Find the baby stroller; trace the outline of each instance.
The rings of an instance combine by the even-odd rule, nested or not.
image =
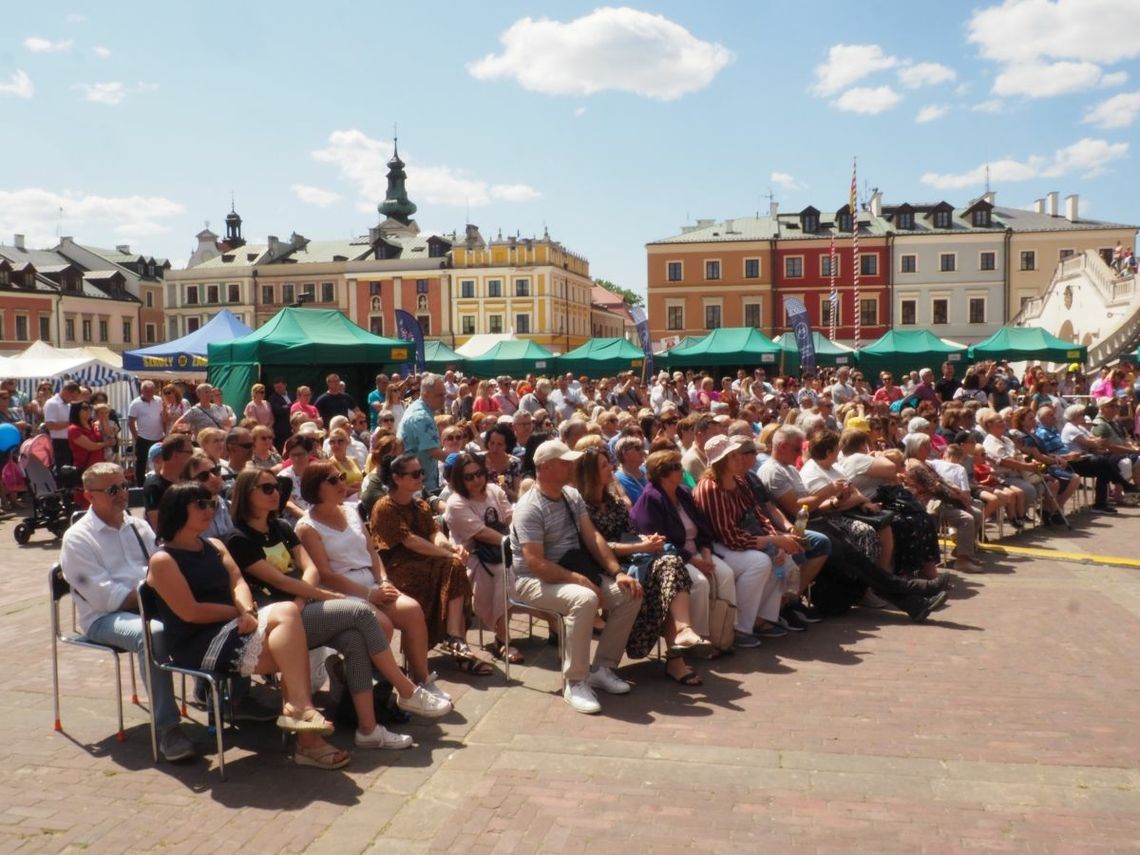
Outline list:
[[[52,470],[53,457],[50,437],[45,434],[40,434],[25,441],[20,447],[19,463],[24,472],[29,493],[32,499],[31,516],[26,517],[14,528],[14,538],[19,545],[26,544],[36,530],[46,528],[57,538],[61,537],[69,526],[72,513],[76,510],[75,491],[81,482],[78,473],[73,466],[62,466],[58,480]]]

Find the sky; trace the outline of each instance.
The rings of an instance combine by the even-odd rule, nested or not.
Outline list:
[[[662,2],[617,7],[574,2],[417,3],[341,2],[41,2],[8,8],[0,41],[0,102],[6,128],[0,190],[0,243],[24,232],[30,246],[51,247],[61,233],[96,246],[122,245],[184,265],[204,224],[221,234],[232,197],[250,243],[295,232],[316,240],[362,235],[377,222],[395,126],[421,230],[451,233],[475,222],[486,237],[550,235],[591,262],[591,274],[645,293],[645,243],[672,235],[697,219],[751,216],[768,211],[770,194],[782,210],[837,209],[846,202],[855,158],[861,197],[878,187],[888,203],[946,200],[957,206],[985,191],[985,166],[999,205],[1026,208],[1049,191],[1080,194],[1082,216],[1138,224],[1135,169],[1140,100],[1140,5],[1136,0],[1008,0],[1000,3]]]

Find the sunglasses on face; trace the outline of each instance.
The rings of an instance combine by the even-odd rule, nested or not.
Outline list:
[[[347,481],[347,476],[343,473],[338,473],[340,474],[332,475],[325,479],[326,483],[332,486],[336,486]]]
[[[129,485],[126,481],[121,483],[112,485],[106,488],[92,489],[88,492],[99,493],[103,493],[111,497],[117,496],[121,492],[126,493],[129,489]]]
[[[247,450],[252,449],[254,445],[253,441],[248,443],[236,443],[237,447]]]
[[[260,483],[256,485],[256,488],[263,494],[267,496],[275,495],[278,491],[278,485],[275,481],[274,483]]]
[[[411,470],[400,473],[402,477],[410,477],[418,480],[424,478],[424,471],[421,467],[420,469]]]
[[[391,416],[386,416],[388,417],[382,417],[380,420],[381,422],[394,423],[395,419],[395,418]]]
[[[661,470],[663,475],[667,475],[681,471],[683,467],[680,463],[671,463],[665,465]]]
[[[219,465],[198,473],[193,478],[200,483],[204,483],[209,480],[210,477],[215,475],[220,476],[222,471]]]
[[[485,478],[487,474],[485,470],[481,469],[475,471],[462,473],[464,481],[469,483],[481,478]]]
[[[194,501],[195,506],[200,510],[205,511],[215,511],[218,506],[218,501],[216,497],[212,497],[208,498],[199,498]]]

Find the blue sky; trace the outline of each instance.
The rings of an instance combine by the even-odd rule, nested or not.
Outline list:
[[[785,211],[844,204],[853,156],[859,157],[859,185],[879,187],[888,201],[945,199],[957,204],[980,193],[985,163],[1000,205],[1027,206],[1050,190],[1080,194],[1083,215],[1120,222],[1138,222],[1134,170],[1140,101],[1140,4],[1132,0],[1014,0],[979,4],[666,2],[624,7],[577,3],[207,3],[193,5],[133,2],[24,4],[8,10],[0,47],[0,107],[4,109],[6,165],[0,184],[0,241],[22,231],[35,246],[51,245],[58,230],[85,243],[131,246],[182,263],[206,220],[219,232],[233,191],[248,241],[297,232],[314,239],[359,235],[376,223],[394,122],[423,230],[461,230],[468,215],[487,234],[550,234],[590,260],[593,274],[644,291],[645,242],[670,235],[698,217],[732,218],[767,210],[770,190]]]

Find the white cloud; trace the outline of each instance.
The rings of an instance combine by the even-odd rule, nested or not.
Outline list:
[[[875,44],[836,44],[829,48],[827,61],[815,68],[816,81],[812,91],[819,96],[825,97],[835,94],[866,76],[878,71],[896,66],[899,62],[896,58],[885,54],[880,46]]]
[[[526,201],[539,197],[539,191],[524,184],[499,184],[493,185],[448,166],[433,166],[419,163],[405,151],[402,157],[407,163],[407,188],[412,201],[451,206],[485,206],[496,200],[511,202]],[[386,192],[387,163],[392,153],[391,143],[370,138],[358,129],[332,131],[327,146],[311,153],[314,160],[336,166],[341,176],[355,186],[359,197],[357,208],[364,212],[374,211]]]
[[[946,105],[926,105],[920,109],[915,119],[916,123],[923,124],[934,121],[946,115],[949,109]]]
[[[24,39],[23,45],[28,51],[36,53],[49,53],[66,52],[70,51],[74,44],[72,40],[64,40],[54,41],[36,36],[30,36]]]
[[[991,99],[979,103],[970,108],[975,112],[996,113],[1001,112],[1004,108],[1004,104],[999,100],[995,99]]]
[[[1100,79],[1099,86],[1106,88],[1121,85],[1128,81],[1128,74],[1125,70],[1116,72],[1105,74]]]
[[[1104,75],[1100,66],[1140,56],[1140,39],[1113,37],[1119,33],[1131,34],[1140,30],[1140,5],[1132,0],[1006,0],[1002,3],[975,12],[968,23],[968,40],[977,45],[982,56],[1003,66],[994,83],[994,93],[1035,97],[1048,97],[1102,85],[1120,85],[1118,74]]]
[[[907,65],[899,69],[897,73],[900,84],[907,88],[918,88],[926,86],[952,82],[958,77],[953,69],[939,63],[923,62]]]
[[[110,57],[112,53],[109,49],[103,46],[95,46],[92,50],[99,58],[106,59]]]
[[[1128,93],[1123,93],[1113,96],[1087,111],[1082,119],[1082,123],[1095,125],[1102,128],[1117,128],[1131,126],[1140,114],[1140,90]]]
[[[116,105],[122,102],[126,96],[126,89],[122,82],[113,81],[111,82],[87,83],[75,84],[72,88],[83,93],[84,100],[89,102],[110,105]]]
[[[515,22],[501,35],[502,53],[488,55],[468,65],[468,72],[479,80],[514,79],[526,90],[555,95],[588,95],[607,90],[629,92],[660,100],[672,100],[705,87],[733,58],[732,52],[720,44],[699,40],[683,27],[664,17],[628,8],[605,7],[568,22],[526,17]]]
[[[895,107],[903,98],[889,86],[878,87],[857,87],[846,91],[837,99],[831,102],[833,106],[845,111],[872,115],[880,113]]]
[[[62,219],[68,233],[95,232],[103,230],[125,238],[143,237],[170,231],[163,221],[184,213],[183,205],[163,197],[129,196],[114,197],[83,194],[71,191],[55,192],[40,188],[24,188],[16,190],[0,190],[0,234],[24,233],[30,246],[53,246],[57,243],[56,228]]]
[[[581,106],[574,109],[574,115],[576,118],[585,115],[587,111],[587,107]]]
[[[1029,180],[1038,177],[1059,177],[1075,173],[1082,178],[1089,178],[1106,172],[1107,165],[1126,156],[1130,146],[1126,143],[1112,143],[1102,140],[1083,138],[1075,143],[1057,150],[1051,158],[1040,155],[1031,155],[1024,160],[1004,159],[980,165],[964,173],[954,174],[924,173],[920,179],[923,184],[940,189],[958,189],[981,185],[985,182],[987,165],[991,182],[1009,182]]]
[[[11,74],[7,82],[0,82],[0,95],[11,95],[29,100],[34,95],[34,86],[28,74],[22,70],[17,70]]]
[[[342,199],[340,194],[310,185],[294,184],[290,188],[301,201],[320,207],[329,207]]]
[[[804,185],[797,181],[792,174],[775,171],[769,175],[769,182],[786,191],[802,189]]]

